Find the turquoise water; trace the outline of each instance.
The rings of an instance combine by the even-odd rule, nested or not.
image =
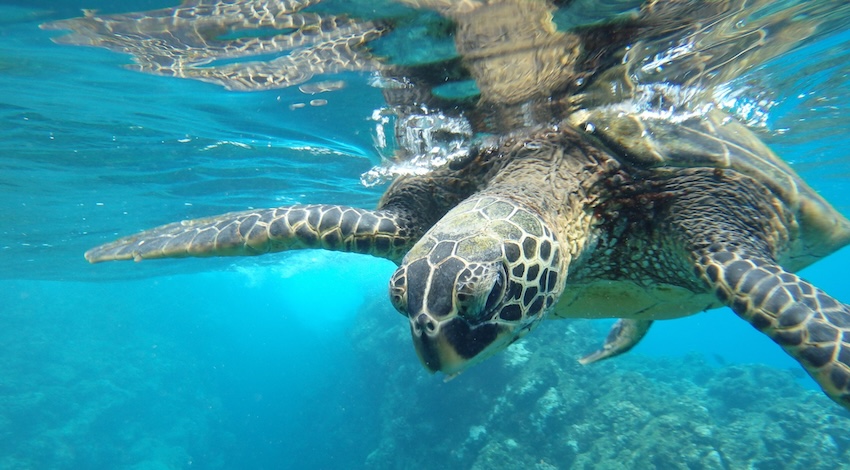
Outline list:
[[[246,208],[321,202],[373,207],[384,187],[363,188],[359,176],[381,161],[373,145],[372,110],[383,105],[380,90],[368,86],[365,74],[345,73],[346,89],[322,95],[327,105],[293,107],[316,98],[293,89],[248,93],[229,92],[211,84],[141,74],[120,68],[128,58],[105,50],[55,45],[39,23],[78,15],[79,8],[110,8],[106,2],[20,2],[26,6],[0,2],[0,293],[0,468],[618,468],[672,468],[677,461],[691,468],[835,468],[850,462],[850,415],[822,396],[793,360],[726,309],[657,324],[646,339],[627,356],[582,369],[573,360],[600,343],[609,322],[563,321],[546,323],[518,346],[447,383],[421,369],[407,336],[407,323],[387,302],[386,282],[395,267],[386,261],[344,254],[316,252],[285,253],[256,259],[206,259],[90,265],[81,256],[86,249],[125,234],[171,221]],[[808,182],[850,216],[850,159],[845,142],[850,136],[850,34],[840,30],[777,59],[749,76],[754,95],[769,90],[774,100],[764,137]],[[847,271],[850,249],[844,249],[803,272],[804,276],[842,301],[850,302]],[[169,6],[169,2],[137,1],[131,11]]]

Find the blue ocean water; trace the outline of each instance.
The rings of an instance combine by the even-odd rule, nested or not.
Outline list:
[[[110,2],[60,2],[0,2],[0,293],[0,468],[416,468],[426,450],[435,448],[434,468],[489,468],[471,454],[484,455],[491,435],[506,448],[522,444],[530,456],[540,447],[537,468],[568,468],[550,460],[556,441],[580,450],[590,445],[568,434],[548,435],[557,425],[574,430],[611,417],[592,413],[559,416],[560,424],[528,424],[536,409],[516,406],[496,420],[506,428],[530,428],[511,437],[495,424],[474,421],[483,414],[500,412],[498,390],[541,389],[538,404],[545,403],[550,382],[517,373],[513,359],[496,358],[447,383],[421,369],[407,337],[407,323],[387,302],[386,283],[394,268],[390,262],[352,255],[307,251],[250,259],[205,259],[90,265],[81,257],[85,249],[135,231],[171,221],[254,207],[321,202],[373,207],[384,187],[363,188],[359,175],[380,162],[374,144],[372,110],[383,105],[381,91],[368,85],[364,74],[342,74],[347,88],[327,95],[326,105],[310,106],[311,97],[293,89],[251,93],[230,92],[211,84],[142,74],[121,68],[128,57],[100,49],[56,45],[49,39],[59,33],[38,29],[42,22],[79,15],[79,8],[115,9]],[[783,56],[753,74],[753,87],[775,93],[765,138],[812,185],[844,213],[850,215],[850,160],[845,143],[850,135],[850,33],[839,31]],[[697,363],[712,375],[762,369],[777,371],[825,420],[848,419],[848,413],[822,397],[797,363],[726,308],[678,320],[659,322],[641,344],[616,364],[598,366],[626,377],[644,371],[658,390],[688,390],[700,381],[678,368]],[[566,347],[575,328],[598,335],[585,341],[600,342],[610,322],[559,322],[546,323],[510,356],[522,364]],[[850,302],[847,247],[801,274],[843,302]],[[121,8],[136,11],[170,6],[173,2],[136,1]],[[561,362],[586,388],[593,387],[590,373]],[[834,456],[848,455],[848,439],[831,435]],[[724,458],[726,468],[745,468],[747,463]],[[502,461],[503,468],[529,468],[518,461]],[[529,442],[536,431],[553,442]]]

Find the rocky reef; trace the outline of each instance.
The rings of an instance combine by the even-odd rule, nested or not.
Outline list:
[[[496,470],[501,469],[827,469],[846,468],[850,458],[850,414],[818,392],[801,386],[799,370],[780,370],[760,365],[721,365],[701,355],[652,359],[635,352],[590,366],[580,366],[575,359],[597,347],[605,334],[592,321],[546,321],[536,331],[507,350],[449,381],[428,374],[417,362],[404,320],[387,304],[383,285],[362,292],[369,298],[335,334],[317,328],[325,323],[301,325],[274,294],[277,289],[246,286],[234,276],[211,275],[177,279],[108,284],[6,282],[2,287],[10,294],[0,316],[0,377],[0,468],[107,469],[223,468],[290,469],[391,469],[432,468]]]
[[[589,320],[544,322],[534,333],[505,352],[445,383],[424,373],[413,361],[400,365],[394,357],[411,346],[403,328],[379,329],[374,313],[362,317],[356,340],[363,354],[384,356],[374,358],[374,365],[387,364],[373,373],[384,375],[385,386],[380,389],[380,445],[367,457],[367,468],[440,468],[503,469],[606,469],[641,468],[687,469],[836,469],[850,462],[850,415],[818,392],[801,387],[798,372],[757,365],[716,365],[701,355],[661,359],[630,355],[588,366],[580,366],[575,359],[597,347],[603,335]]]

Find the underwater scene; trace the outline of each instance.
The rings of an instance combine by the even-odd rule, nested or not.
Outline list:
[[[615,318],[565,318],[531,324],[474,366],[432,373],[427,350],[410,339],[417,320],[397,311],[391,282],[402,257],[379,248],[318,250],[315,244],[272,245],[265,256],[207,256],[257,253],[228,246],[197,248],[199,257],[145,261],[144,240],[120,254],[90,249],[156,226],[237,211],[305,204],[330,204],[374,210],[395,178],[416,178],[463,166],[477,149],[497,148],[504,135],[594,106],[676,124],[724,113],[723,124],[738,125],[767,145],[839,213],[850,217],[850,9],[843,1],[751,1],[345,0],[132,0],[0,0],[0,469],[653,469],[850,469],[850,406],[829,397],[794,357],[727,307],[656,321],[640,343],[623,355],[583,366],[578,360],[602,347]],[[850,303],[850,247],[843,247],[799,271],[800,276],[842,303]],[[482,55],[459,37],[520,37],[528,27],[540,27],[531,62],[545,64],[550,45],[558,56],[534,78],[500,72],[521,69],[526,57],[509,47]],[[839,337],[830,362],[847,364],[850,329],[846,315],[833,322]],[[777,175],[779,194],[795,187]]]

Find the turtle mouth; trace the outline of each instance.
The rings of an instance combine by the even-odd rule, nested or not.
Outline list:
[[[472,326],[462,318],[456,317],[438,323],[423,313],[411,321],[411,330],[414,346],[421,363],[432,373],[441,372],[449,376],[453,376],[494,354],[508,345],[512,336],[510,327],[500,324],[488,323]]]

